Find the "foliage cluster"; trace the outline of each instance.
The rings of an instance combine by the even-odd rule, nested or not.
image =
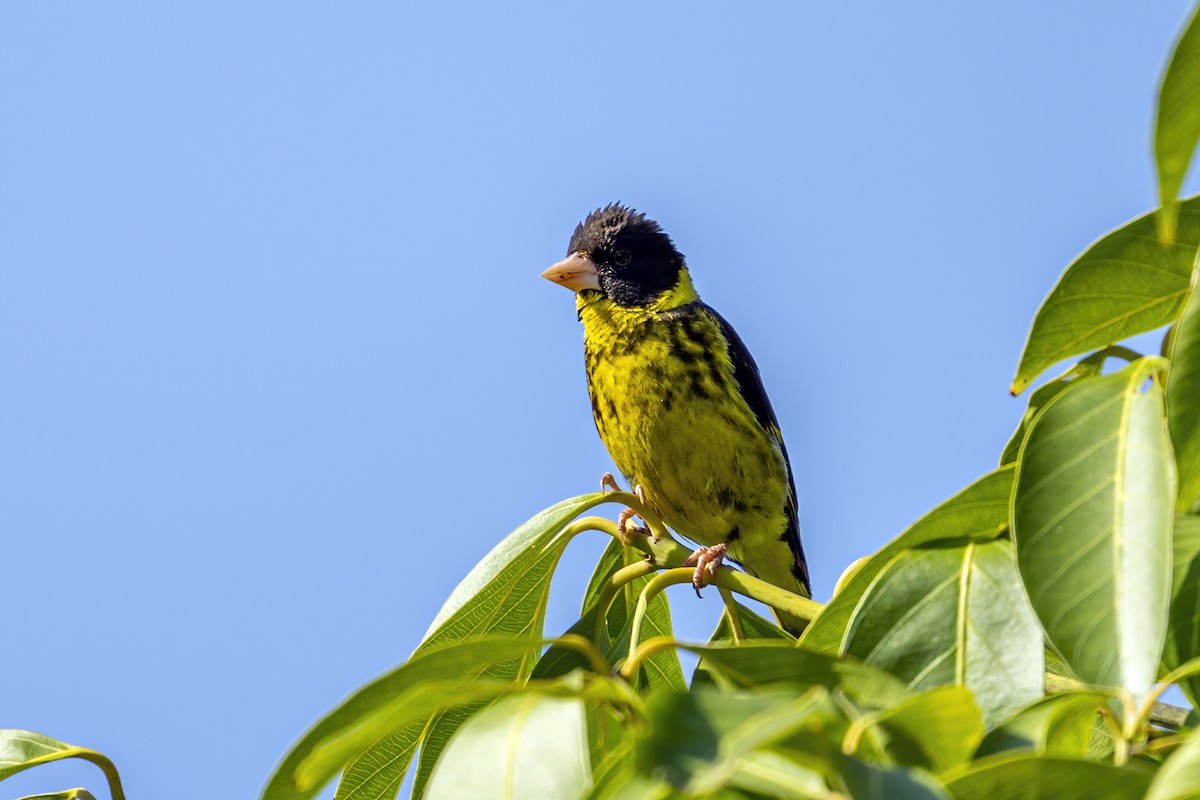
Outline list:
[[[305,800],[338,776],[337,800],[382,800],[394,797],[416,758],[413,797],[696,798],[1145,798],[1165,800],[1200,797],[1200,718],[1155,703],[1164,685],[1177,683],[1195,706],[1200,692],[1200,197],[1176,200],[1200,132],[1200,17],[1194,16],[1176,46],[1161,87],[1155,141],[1162,207],[1101,237],[1070,264],[1037,313],[1012,386],[1018,395],[1050,366],[1077,355],[1083,358],[1030,395],[1027,412],[992,470],[925,515],[879,551],[852,566],[824,607],[727,568],[715,578],[725,606],[715,631],[704,645],[676,641],[665,586],[691,580],[682,563],[689,553],[630,493],[593,494],[566,500],[538,514],[502,541],[455,590],[408,661],[350,696],[308,731],[277,766],[263,800]],[[543,628],[551,576],[569,541],[588,530],[613,536],[583,593],[579,619],[565,634],[547,640]],[[25,731],[0,731],[0,779],[56,757],[89,757],[104,769],[115,797],[121,797],[115,771],[103,756]],[[583,514],[605,502],[638,510],[653,535],[624,547],[610,520]],[[798,641],[736,600],[739,593],[811,621]],[[1167,327],[1160,354],[1142,355],[1118,343],[1132,335]],[[697,655],[697,668],[685,678],[678,652]],[[83,789],[43,797],[90,797]]]

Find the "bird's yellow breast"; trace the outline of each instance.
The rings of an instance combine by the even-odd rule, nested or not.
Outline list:
[[[633,485],[642,485],[649,503],[668,525],[703,545],[741,538],[737,551],[756,542],[774,542],[787,524],[783,512],[788,483],[786,463],[776,436],[765,430],[739,391],[730,354],[719,324],[698,299],[688,280],[651,308],[623,308],[604,298],[579,296],[579,314],[584,326],[588,387],[598,431],[615,463]]]

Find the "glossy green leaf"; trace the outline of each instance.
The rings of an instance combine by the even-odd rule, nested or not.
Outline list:
[[[1035,420],[1018,462],[1013,520],[1018,564],[1031,601],[1054,648],[1084,682],[1127,689],[1138,698],[1145,696],[1155,678],[1165,636],[1170,584],[1170,556],[1174,478],[1171,446],[1166,432],[1162,389],[1153,377],[1160,359],[1144,359],[1117,373],[1081,383],[1056,397]]]
[[[103,755],[90,749],[74,746],[35,732],[21,729],[0,729],[0,781],[35,766],[69,758],[77,758],[91,762],[100,768],[107,780],[111,794],[115,800],[121,800],[124,796],[119,776],[111,761]]]
[[[637,770],[640,774],[665,780],[686,795],[706,796],[728,784],[750,755],[787,742],[792,746],[814,749],[826,760],[837,754],[837,740],[826,733],[831,726],[845,728],[846,720],[824,689],[817,687],[806,690],[778,688],[749,692],[725,692],[703,687],[687,692],[656,692],[648,700],[645,711],[649,729],[635,749]]]
[[[1111,351],[1128,356],[1130,362],[1139,355],[1124,348],[1107,348],[1083,359],[1057,378],[1041,386],[1031,394],[1026,411],[1016,430],[1003,450],[1000,461],[1001,466],[1015,464],[1022,444],[1034,419],[1043,407],[1059,394],[1077,382],[1100,375]]]
[[[1167,671],[1175,669],[1194,658],[1200,657],[1200,516],[1188,515],[1176,515],[1173,533],[1173,575],[1171,587],[1171,600],[1167,636],[1163,651],[1163,663]],[[1194,676],[1180,680],[1180,686],[1194,704],[1200,699],[1200,679]]]
[[[1200,800],[1200,737],[1193,734],[1167,758],[1155,776],[1143,800]]]
[[[1142,797],[1149,783],[1149,776],[1143,771],[1089,761],[1057,758],[1028,753],[1006,753],[979,760],[968,766],[943,774],[943,779],[956,800],[1129,800]]]
[[[33,766],[77,755],[79,749],[50,737],[30,731],[15,729],[0,729],[0,781]]]
[[[949,800],[950,796],[943,785],[933,776],[921,770],[901,767],[893,767],[867,763],[847,758],[842,761],[842,773],[849,796],[853,800]]]
[[[426,787],[424,797],[433,800],[468,798],[510,800],[521,798],[582,798],[589,790],[592,782],[584,703],[578,699],[526,694],[505,697],[472,717],[460,727],[444,749]]]
[[[776,752],[768,750],[759,750],[743,755],[729,780],[730,787],[746,792],[752,799],[771,798],[777,800],[829,800],[830,794],[821,773],[806,767]]]
[[[728,608],[722,614],[708,642],[708,646],[726,646],[738,643],[740,637],[740,641],[765,641],[791,645],[795,640],[775,624],[740,603],[733,601],[738,615],[737,628],[739,633],[736,637]],[[696,686],[708,684],[724,680],[720,673],[710,669],[702,657],[698,662],[692,676],[691,685]]]
[[[615,539],[602,556],[594,572],[585,596],[583,616],[567,631],[593,641],[599,632],[599,648],[608,664],[619,664],[629,653],[633,610],[641,593],[653,576],[642,577],[628,583],[628,592],[621,590],[606,611],[605,624],[597,626],[601,588],[611,575],[623,567],[623,548]],[[639,677],[642,685],[651,687],[666,686],[683,689],[686,685],[677,652],[672,649],[663,649],[653,654],[644,661]],[[592,669],[591,663],[577,650],[555,645],[548,649],[534,667],[530,677],[541,678],[564,675],[576,669]],[[669,601],[666,592],[659,592],[649,600],[640,635],[643,641],[658,636],[671,636],[673,632]]]
[[[897,762],[939,772],[969,760],[985,734],[982,715],[970,691],[960,686],[944,686],[917,694],[871,717],[872,725],[885,729],[889,735],[887,750]]]
[[[1193,260],[1200,238],[1200,198],[1190,198],[1179,205],[1179,223],[1176,240],[1171,245],[1160,241],[1156,231],[1156,214],[1144,215],[1103,236],[1069,265],[1036,314],[1012,387],[1012,394],[1019,394],[1041,373],[1059,361],[1171,323],[1187,295]]]
[[[840,652],[848,623],[863,595],[878,575],[897,554],[903,551],[942,541],[985,541],[998,537],[1008,524],[1013,482],[1013,467],[1004,467],[982,477],[928,513],[862,564],[858,568],[807,628],[799,641],[800,646],[815,651],[833,654]]]
[[[976,758],[1008,751],[1030,751],[1036,754],[1070,758],[1084,758],[1088,753],[1094,723],[1100,709],[1106,704],[1107,696],[1095,692],[1079,691],[1050,696],[1037,701],[1023,709],[989,733],[977,749]]]
[[[464,579],[446,601],[414,655],[454,642],[490,635],[540,638],[551,577],[568,540],[561,532],[572,519],[608,499],[600,493],[570,498],[542,511],[501,541]],[[385,791],[392,782],[402,781],[416,745],[421,744],[415,795],[419,795],[441,748],[473,708],[441,712],[426,726],[410,726],[386,736],[347,765],[346,775],[351,782],[345,790],[339,788],[338,799],[374,800],[377,791]],[[490,665],[486,671],[487,676],[498,680],[519,678],[529,674],[536,651],[524,659]],[[311,797],[313,792],[292,795],[281,785],[269,784],[262,797]],[[382,773],[371,772],[375,764],[388,765]],[[326,719],[339,715],[345,705],[334,710]],[[317,732],[315,726],[301,743]]]
[[[1200,28],[1200,12],[1195,12],[1175,45],[1173,53],[1164,74],[1159,94],[1154,142],[1162,212],[1159,228],[1164,239],[1170,241],[1175,235],[1176,211],[1175,202],[1194,152],[1200,132]]]
[[[474,636],[503,633],[512,636],[539,636],[550,577],[566,543],[560,532],[571,520],[607,499],[604,494],[591,494],[565,500],[537,514],[500,542],[463,580],[446,601],[424,637],[423,644],[464,639]]]
[[[685,645],[680,647],[700,656],[710,672],[720,677],[719,684],[745,689],[783,684],[824,687],[829,690],[839,689],[857,703],[869,708],[880,708],[902,702],[909,694],[903,682],[880,669],[853,659],[841,658],[794,647],[789,643],[760,640],[744,642],[740,645],[714,644],[702,647]]]
[[[456,643],[425,651],[359,690],[309,730],[291,750],[271,777],[263,794],[264,800],[277,800],[312,797],[339,772],[348,759],[388,734],[380,725],[385,722],[393,726],[391,730],[407,729],[443,706],[458,702],[461,698],[451,686],[444,695],[433,686],[433,682],[460,679],[464,682],[476,679],[496,664],[519,663],[538,647],[535,643],[504,639],[487,639]],[[493,697],[502,692],[506,682],[490,681]]]
[[[20,800],[96,800],[95,796],[90,792],[83,788],[74,788],[68,790],[47,794],[29,795],[18,799]]]
[[[1169,426],[1179,473],[1179,484],[1176,506],[1177,512],[1187,512],[1200,498],[1200,291],[1194,287],[1175,327],[1170,350],[1171,367],[1168,374],[1166,391]],[[1196,287],[1200,281],[1200,261],[1198,261],[1192,279],[1192,286]]]
[[[396,797],[428,721],[424,719],[419,719],[384,737],[374,746],[353,759],[346,767],[336,789],[335,800],[391,800]]]
[[[1041,629],[1027,602],[1014,562],[1011,544],[1003,539],[989,542],[904,551],[885,567],[864,595],[847,628],[843,651],[898,676],[916,691],[946,685],[961,685],[971,689],[989,727],[1044,693],[1043,641]]]

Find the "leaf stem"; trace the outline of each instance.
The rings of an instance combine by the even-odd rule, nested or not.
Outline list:
[[[71,755],[92,763],[102,771],[107,780],[112,800],[126,800],[118,771],[111,760],[99,752],[86,748],[78,748]]]
[[[629,652],[633,654],[638,648],[641,636],[641,630],[650,599],[671,585],[692,582],[694,570],[687,568],[667,569],[651,579],[643,589],[639,597],[632,621]]]
[[[653,573],[659,568],[649,561],[639,561],[624,567],[613,574],[604,585],[597,603],[597,618],[594,633],[595,640],[599,641],[600,633],[604,628],[607,612],[616,594],[624,588],[628,590],[631,583],[637,579]],[[627,605],[632,605],[632,598],[631,594]]]
[[[628,681],[632,683],[644,661],[660,651],[675,648],[679,644],[672,636],[656,636],[639,645],[629,656],[619,670],[619,674]]]
[[[585,656],[589,661],[597,674],[604,675],[610,673],[610,667],[600,651],[591,640],[577,634],[565,633],[549,642],[552,646],[560,646],[577,652]]]
[[[730,623],[730,629],[732,634],[733,640],[736,644],[741,644],[745,638],[736,601],[729,589],[723,587],[719,587],[719,591],[723,600]]]

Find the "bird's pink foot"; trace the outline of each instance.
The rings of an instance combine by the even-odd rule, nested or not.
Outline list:
[[[626,508],[618,515],[617,526],[618,534],[623,544],[627,546],[631,545],[631,535],[648,535],[648,528],[636,525],[630,525],[629,521],[638,514],[634,509]],[[633,492],[644,505],[646,500],[643,488],[640,484],[634,487]]]
[[[693,586],[699,598],[702,588],[710,583],[717,570],[722,563],[729,546],[724,542],[711,547],[700,547],[684,562],[684,566],[695,565],[695,572],[693,578]]]
[[[626,508],[618,515],[617,526],[618,535],[622,543],[627,546],[631,545],[634,536],[643,536],[648,534],[648,529],[634,524],[630,524],[630,520],[636,516],[636,512],[632,509]]]
[[[612,491],[620,491],[620,487],[614,476],[611,472],[606,472],[602,475],[601,482],[601,493],[611,490]]]

